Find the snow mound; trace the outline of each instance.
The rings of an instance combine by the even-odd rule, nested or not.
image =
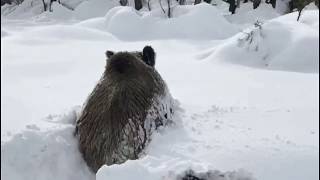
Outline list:
[[[75,26],[85,27],[95,29],[97,29],[101,31],[105,31],[107,27],[105,22],[105,18],[103,17],[96,17],[98,18],[93,18],[86,20],[80,21],[80,22],[75,24]]]
[[[140,40],[163,39],[167,39],[171,38],[178,39],[197,39],[201,40],[214,39],[223,39],[229,37],[237,32],[237,28],[231,24],[221,15],[219,10],[213,6],[203,3],[193,6],[178,6],[173,9],[174,18],[164,18],[162,14],[156,9],[150,12],[139,12],[130,7],[116,7],[110,10],[105,17],[106,30],[122,40]]]
[[[123,164],[117,165],[108,166],[106,165],[100,168],[96,175],[96,180],[104,180],[108,179],[127,180],[131,179],[148,180],[181,180],[191,174],[195,177],[206,177],[205,180],[254,180],[250,173],[243,170],[239,170],[230,172],[221,172],[217,170],[207,170],[211,167],[202,162],[190,161],[191,160],[173,159],[165,161],[162,160],[166,158],[160,158],[149,156],[147,156],[139,160],[130,160]],[[192,171],[188,170],[192,168]]]
[[[216,49],[212,49],[213,53],[208,58],[226,62],[267,69],[313,73],[319,73],[319,28],[318,24],[319,18],[319,11],[312,11],[308,10],[302,15],[301,22],[296,22],[297,13],[292,13],[269,21],[263,24],[257,23],[257,27],[250,28],[238,34],[231,38],[225,43]]]
[[[41,19],[43,21],[49,21],[53,19],[56,20],[66,20],[71,19],[73,15],[73,11],[56,2],[53,2],[51,6],[52,10],[52,12],[47,11],[35,17],[37,20]]]
[[[119,1],[113,0],[102,1],[100,0],[91,0],[89,1],[85,1],[78,5],[75,9],[73,13],[74,18],[81,20],[83,20],[91,18],[104,16],[110,9],[114,7],[119,5]]]
[[[55,130],[40,131],[40,128],[35,125],[29,125],[27,130],[22,133],[15,135],[10,141],[1,143],[1,178],[4,180],[61,180],[94,180],[94,174],[90,173],[78,150],[77,142],[74,136],[73,137],[74,125],[66,124]]]

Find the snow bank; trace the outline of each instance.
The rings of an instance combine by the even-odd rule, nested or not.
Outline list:
[[[10,141],[4,142],[1,143],[1,178],[4,180],[82,180],[93,180],[95,175],[91,173],[82,159],[80,152],[78,150],[77,141],[73,135],[74,127],[71,123],[67,123],[65,119],[63,123],[59,123],[55,129],[47,130],[42,130],[36,125],[27,125],[28,130],[21,133],[14,135]],[[67,118],[75,119],[70,116]]]
[[[130,160],[123,164],[118,165],[106,166],[106,165],[100,168],[96,175],[96,180],[105,180],[109,179],[126,180],[132,179],[147,180],[179,180],[187,174],[189,174],[187,170],[191,169],[197,173],[192,173],[197,177],[202,177],[206,176],[206,180],[244,180],[242,179],[250,180],[254,180],[250,173],[243,170],[239,170],[231,172],[221,172],[217,170],[208,170],[209,166],[203,163],[192,161],[173,159],[164,161],[164,158],[160,158],[149,156],[147,156],[139,160]]]
[[[257,27],[248,29],[244,32],[242,32],[231,38],[223,45],[212,50],[213,52],[209,59],[230,62],[243,65],[268,69],[283,70],[289,71],[306,72],[310,73],[319,72],[319,28],[318,24],[319,18],[319,11],[312,11],[308,10],[302,15],[301,22],[296,22],[297,13],[289,14],[269,21],[262,25],[262,30]]]
[[[202,40],[215,39],[221,39],[226,38],[236,33],[237,31],[236,27],[227,22],[225,19],[215,7],[204,3],[202,3],[195,6],[177,6],[173,10],[174,17],[169,19],[163,18],[163,14],[157,10],[143,13],[136,11],[130,7],[116,7],[110,10],[106,16],[105,25],[107,31],[113,34],[120,39],[127,40],[139,40],[162,39],[167,39],[171,38],[178,39],[198,39]],[[162,14],[159,18],[155,14]]]

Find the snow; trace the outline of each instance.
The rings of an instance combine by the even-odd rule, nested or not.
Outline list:
[[[130,7],[117,7],[109,11],[105,17],[106,19],[105,23],[107,32],[110,32],[122,40],[136,40],[169,39],[204,39],[223,39],[236,33],[237,31],[236,27],[226,21],[220,13],[214,6],[208,5],[203,3],[195,6],[191,10],[190,6],[176,7],[178,9],[172,11],[177,13],[173,17],[173,18],[163,22],[163,18],[158,17],[154,14],[148,13],[141,14]],[[218,24],[220,28],[216,28]]]
[[[319,178],[319,39],[319,10],[304,10],[299,22],[296,21],[297,12],[282,16],[264,3],[256,10],[246,11],[252,3],[246,5],[242,4],[236,15],[229,15],[223,3],[218,1],[217,6],[202,4],[192,6],[174,7],[173,18],[167,19],[156,7],[150,12],[146,11],[138,12],[129,7],[118,7],[111,9],[111,5],[106,5],[106,11],[102,13],[84,15],[87,10],[96,8],[98,1],[83,2],[79,4],[74,1],[75,10],[83,20],[75,20],[74,13],[55,4],[56,13],[46,13],[21,20],[12,18],[21,17],[23,13],[19,10],[6,17],[2,7],[1,48],[1,177],[5,180],[49,180],[53,179],[66,180],[116,179],[123,180],[132,179],[173,180],[181,176],[190,168],[200,175],[212,171],[212,179],[225,180],[214,175],[221,174],[233,180],[299,180],[303,179],[314,180]],[[125,51],[141,50],[146,45],[151,45],[157,53],[156,68],[166,82],[173,97],[179,101],[181,110],[177,112],[176,126],[165,128],[152,135],[152,140],[145,151],[138,160],[130,160],[120,165],[102,166],[95,176],[89,171],[78,150],[77,141],[73,136],[75,120],[83,104],[104,71],[106,50]],[[252,44],[245,41],[239,44],[239,39],[246,37],[245,32],[253,31]],[[257,19],[263,22],[261,30],[253,25]],[[256,45],[260,46],[256,52]]]
[[[133,179],[150,180],[150,179],[157,180],[163,180],[161,179],[170,180],[174,180],[178,177],[184,176],[186,169],[190,168],[199,173],[207,173],[208,167],[202,163],[198,163],[187,161],[179,161],[176,159],[166,159],[166,163],[163,163],[163,158],[156,158],[147,156],[143,158],[139,161],[135,161],[129,160],[124,164],[118,165],[114,165],[110,167],[106,166],[102,167],[97,173],[96,178],[98,180],[112,179],[125,180],[133,178]],[[206,179],[211,180],[240,180],[244,179],[249,180],[254,180],[251,174],[243,170],[236,171],[230,172],[225,172],[213,171],[208,175],[207,175]],[[167,172],[164,172],[164,169],[158,167],[168,167]],[[194,166],[190,166],[191,163]],[[205,176],[204,174],[200,176]]]
[[[94,175],[89,170],[81,156],[80,152],[78,150],[77,142],[72,133],[75,127],[69,124],[56,129],[53,129],[41,132],[39,127],[36,125],[29,125],[23,133],[14,135],[11,141],[1,145],[1,178],[14,180],[18,179],[31,180],[52,180],[56,179],[65,180],[75,179],[82,180],[94,180]]]
[[[78,19],[83,20],[96,17],[104,16],[111,8],[115,7],[118,3],[118,1],[114,0],[103,1],[99,0],[92,0],[88,1],[85,1],[78,5],[73,13],[75,18]]]
[[[319,72],[319,29],[318,25],[319,18],[319,14],[317,10],[314,10],[305,12],[300,22],[296,22],[297,13],[290,14],[273,19],[261,25],[261,29],[258,27],[248,29],[231,38],[223,45],[212,50],[213,52],[209,58],[213,60],[225,61],[244,65],[268,69],[284,70],[300,72]],[[252,41],[248,34],[252,33]],[[236,57],[243,57],[240,59]],[[227,52],[232,52],[232,54]]]
[[[239,9],[238,8],[236,13],[239,13],[235,16],[227,16],[226,18],[231,22],[243,28],[244,28],[253,24],[252,23],[258,20],[259,21],[264,21],[278,17],[280,14],[274,10],[270,4],[267,4],[263,2],[262,1],[258,8],[254,9],[253,8],[253,4],[250,2],[246,3],[242,3],[240,6],[242,7]]]

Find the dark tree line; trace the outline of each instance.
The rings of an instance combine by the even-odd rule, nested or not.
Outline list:
[[[301,14],[304,8],[309,4],[313,2],[319,9],[319,0],[291,0],[288,5],[288,13],[292,12],[296,10],[298,11],[298,15],[297,20],[299,20],[301,16]],[[158,0],[162,10],[169,18],[172,16],[172,5],[171,1],[175,1],[173,0]],[[136,10],[141,10],[145,5],[150,11],[151,9],[150,1],[156,1],[154,0],[134,0],[134,6]],[[240,7],[240,0],[222,0],[224,1],[228,3],[229,3],[229,13],[230,11],[232,15],[236,13],[236,9]],[[41,0],[43,6],[43,10],[46,11],[52,11],[52,3],[56,1],[61,4],[60,0],[51,0],[48,2],[44,1],[46,0]],[[14,4],[18,5],[22,3],[24,0],[1,0],[1,6],[5,4]],[[258,8],[261,2],[261,0],[242,0],[243,3],[247,3],[250,1],[253,5],[253,9],[254,9]],[[265,0],[265,3],[269,4],[274,8],[276,8],[276,1],[278,0]],[[204,2],[211,4],[211,0],[194,0],[194,5]],[[122,6],[127,6],[128,4],[128,0],[119,0],[119,4]],[[175,0],[177,1],[179,5],[184,5],[186,4],[186,0]],[[165,9],[162,4],[163,2],[161,1],[166,1],[167,6]],[[73,10],[73,9],[62,4],[63,5],[68,8],[68,9]]]
[[[1,6],[2,6],[6,4],[11,4],[9,5],[14,4],[19,5],[20,4],[24,1],[22,0],[1,0]]]
[[[288,13],[289,13],[293,12],[295,9],[299,12],[297,20],[299,20],[300,17],[303,9],[309,4],[314,2],[317,7],[319,8],[319,0],[292,0],[289,2]],[[235,14],[236,12],[236,8],[238,8],[240,3],[239,0],[237,3],[236,0],[224,0],[225,2],[229,3],[229,12],[232,12],[230,13]],[[261,2],[261,0],[250,0],[252,2],[253,4],[253,9],[254,9],[258,8]],[[269,4],[274,8],[276,8],[276,0],[265,0],[265,3]],[[249,0],[245,0],[243,0],[243,3],[247,3]]]

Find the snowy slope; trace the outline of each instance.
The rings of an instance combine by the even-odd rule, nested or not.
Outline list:
[[[318,71],[319,43],[319,11],[305,11],[300,22],[295,22],[296,14],[279,17],[273,10],[266,7],[262,12],[252,10],[264,23],[261,28],[266,38],[255,37],[253,42],[264,47],[257,52],[245,46],[238,46],[238,39],[245,35],[239,30],[260,32],[252,26],[256,19],[248,19],[247,11],[231,17],[226,14],[223,9],[201,4],[197,6],[187,6],[177,10],[174,18],[169,20],[163,17],[156,8],[153,12],[136,12],[130,8],[112,8],[107,15],[83,21],[50,21],[56,17],[48,16],[40,21],[34,18],[22,21],[5,19],[2,23],[1,32],[1,152],[1,177],[6,180],[68,180],[72,179],[83,180],[95,179],[95,175],[89,172],[77,149],[77,143],[72,134],[74,127],[73,123],[83,103],[103,73],[105,62],[104,52],[108,49],[115,50],[140,50],[147,44],[152,45],[157,53],[156,68],[167,83],[172,94],[180,103],[181,110],[176,117],[177,125],[163,130],[155,134],[145,152],[139,160],[129,161],[121,165],[103,166],[96,175],[96,180],[115,179],[119,180],[136,179],[173,180],[178,175],[189,168],[202,172],[209,170],[218,170],[226,175],[232,174],[233,180],[244,178],[262,180],[315,180],[319,178],[319,94],[319,76]],[[267,68],[261,58],[265,53],[270,54]],[[206,20],[214,20],[216,24],[207,24],[196,21],[199,19]],[[145,35],[139,32],[144,25],[153,31],[144,31]],[[185,26],[179,29],[178,24]]]
[[[260,25],[260,27],[249,28],[228,40],[228,42],[219,47],[212,48],[212,54],[209,58],[213,60],[227,61],[232,63],[268,69],[287,70],[301,72],[319,72],[319,14],[318,10],[305,11],[301,19],[298,23],[296,20],[298,13],[294,13],[276,18]]]

